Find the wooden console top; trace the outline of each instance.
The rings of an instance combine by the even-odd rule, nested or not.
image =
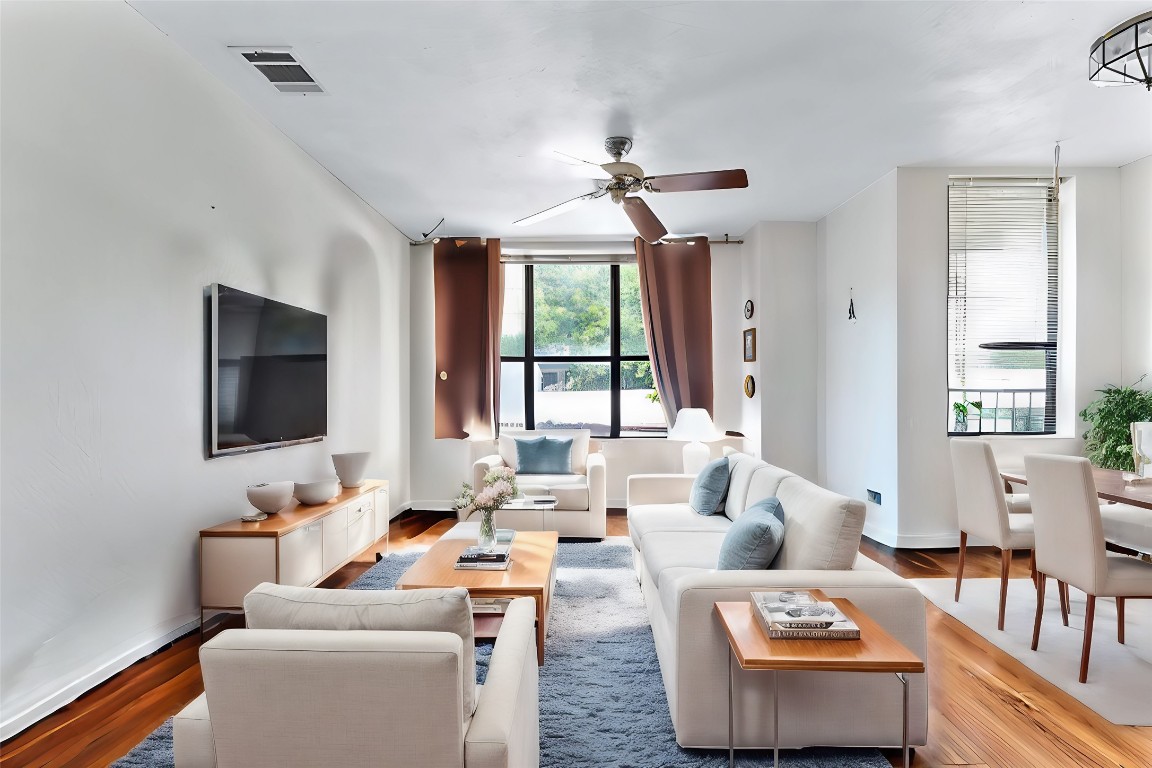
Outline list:
[[[388,487],[388,482],[380,480],[367,480],[362,486],[352,489],[341,487],[338,496],[325,504],[315,505],[301,505],[294,498],[285,509],[278,513],[269,515],[265,520],[254,522],[246,522],[236,519],[200,531],[201,537],[254,536],[278,537],[317,520],[337,508],[363,495]]]

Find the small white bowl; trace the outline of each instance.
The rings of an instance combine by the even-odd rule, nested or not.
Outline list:
[[[364,485],[364,478],[371,452],[332,453],[332,459],[336,473],[342,486],[346,488],[356,488]]]
[[[327,502],[337,495],[339,491],[337,479],[294,484],[293,496],[302,504],[309,505],[319,505]]]
[[[264,514],[273,514],[278,512],[288,505],[293,495],[293,483],[289,481],[280,481],[248,486],[247,491],[247,497],[252,506]]]

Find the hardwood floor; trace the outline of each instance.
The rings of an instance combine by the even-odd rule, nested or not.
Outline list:
[[[914,767],[959,766],[1007,768],[1081,766],[1120,768],[1152,767],[1152,729],[1112,725],[933,606],[929,604],[929,745],[916,750]],[[0,746],[0,766],[105,766],[119,758],[202,691],[198,659],[199,634],[194,632],[138,663]],[[956,550],[896,551],[867,540],[860,547],[865,554],[907,578],[953,578],[957,558]],[[426,512],[393,521],[388,543],[392,552],[426,547],[454,522]],[[966,577],[999,577],[999,556],[995,549],[969,548],[965,573]],[[322,586],[341,589],[375,563],[375,546],[325,581]],[[609,514],[608,533],[612,536],[627,536],[627,521],[621,514]],[[1028,578],[1027,558],[1021,554],[1013,560],[1012,577]],[[892,765],[898,765],[898,749],[887,753]]]

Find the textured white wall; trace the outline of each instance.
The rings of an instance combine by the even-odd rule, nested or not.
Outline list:
[[[407,498],[406,391],[407,243],[388,224],[123,3],[2,3],[1,7],[2,263],[2,528],[0,655],[0,735],[5,738],[158,647],[198,618],[198,530],[235,517],[247,507],[244,486],[261,481],[333,476],[330,451],[366,448],[374,453],[370,473],[392,480],[393,500]],[[328,314],[330,325],[330,438],[323,442],[210,461],[203,459],[204,346],[202,288],[218,281]]]
[[[869,503],[865,534],[885,542],[897,532],[899,502],[897,440],[897,172],[893,170],[824,218],[819,225],[818,241],[823,248],[818,252],[822,316],[823,450],[819,475],[829,489],[866,501],[868,488],[881,492],[882,506]],[[847,318],[850,288],[857,316],[855,323]]]
[[[1113,383],[1130,385],[1142,376],[1148,374],[1140,387],[1152,390],[1152,155],[1120,168],[1122,232],[1121,236],[1123,292],[1122,351],[1122,380]]]

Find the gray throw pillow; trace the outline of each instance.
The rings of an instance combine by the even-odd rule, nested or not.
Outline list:
[[[517,474],[572,474],[572,447],[573,439],[569,437],[559,438],[542,436],[534,438],[516,438],[517,456]]]
[[[770,568],[782,545],[784,535],[783,510],[777,497],[768,497],[747,508],[730,526],[722,543],[717,566],[717,570],[757,570]]]
[[[702,469],[693,482],[690,494],[689,504],[694,511],[701,515],[712,515],[722,510],[729,483],[729,459],[725,457],[710,462]]]

